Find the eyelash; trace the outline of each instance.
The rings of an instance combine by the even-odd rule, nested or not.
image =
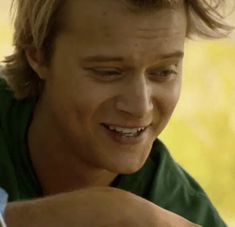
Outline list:
[[[165,77],[175,74],[173,75],[177,75],[179,73],[177,71],[170,69],[164,69],[162,70],[156,71],[162,75],[160,75],[158,76]],[[150,75],[154,75],[156,73],[150,73]],[[164,75],[161,74],[164,73]]]
[[[121,70],[115,69],[97,68],[84,68],[87,70],[91,72],[97,76],[107,80],[110,79],[118,78],[123,75],[123,72]],[[166,80],[170,79],[170,78],[175,75],[176,77],[178,74],[177,70],[164,68],[162,69],[156,70],[148,73],[150,74],[148,75],[152,76],[153,79],[158,80]],[[174,68],[176,68],[177,69],[178,65],[174,65]],[[172,68],[173,66],[169,66]]]
[[[105,77],[118,76],[122,74],[119,70],[115,70],[99,69],[90,69],[91,71],[97,75],[99,75]]]

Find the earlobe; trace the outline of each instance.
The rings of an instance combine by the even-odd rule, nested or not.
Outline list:
[[[41,80],[46,80],[47,71],[48,69],[43,63],[42,56],[40,52],[34,48],[28,48],[25,52],[27,60],[32,69],[35,71]]]

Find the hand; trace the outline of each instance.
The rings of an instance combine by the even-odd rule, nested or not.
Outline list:
[[[94,187],[57,195],[41,199],[22,202],[9,203],[6,210],[6,221],[9,227],[47,227],[45,226],[54,227],[124,227],[172,227],[189,227],[198,226],[181,217],[158,206],[140,197],[128,192],[122,190],[109,187]]]

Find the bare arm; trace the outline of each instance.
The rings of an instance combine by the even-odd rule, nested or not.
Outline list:
[[[121,190],[108,187],[103,187],[101,188],[92,188],[80,190],[74,192],[62,194],[41,199],[22,202],[17,202],[9,203],[6,210],[6,221],[9,227],[43,227],[47,226],[54,227],[79,227],[77,226],[86,227],[111,227],[124,227],[153,227],[160,226],[189,227],[198,226],[177,215],[163,209],[146,200],[131,193]]]

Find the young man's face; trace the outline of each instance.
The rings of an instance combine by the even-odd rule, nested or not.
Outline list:
[[[147,13],[129,11],[122,1],[110,0],[81,0],[77,1],[67,1],[64,28],[55,41],[55,51],[50,65],[44,74],[45,80],[45,88],[42,95],[41,107],[49,120],[49,126],[69,145],[67,152],[73,152],[77,158],[85,162],[89,165],[119,173],[130,173],[136,171],[142,166],[150,152],[153,141],[165,127],[175,107],[180,94],[182,60],[186,28],[186,19],[183,6],[173,9],[165,9]]]

